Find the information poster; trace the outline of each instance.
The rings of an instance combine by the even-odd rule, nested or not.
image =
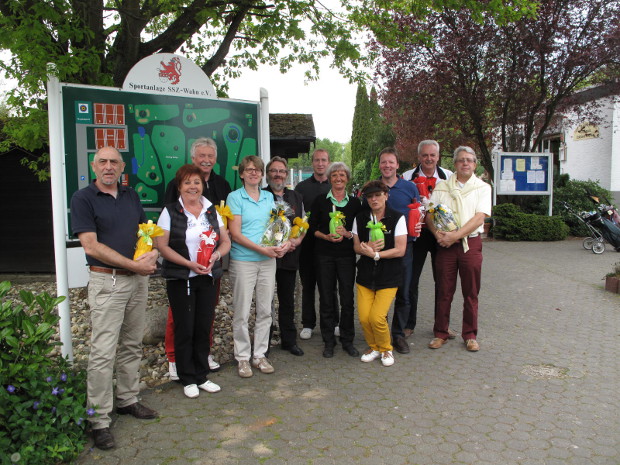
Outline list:
[[[497,195],[510,195],[514,194],[525,195],[538,195],[549,194],[552,181],[552,173],[551,154],[547,153],[499,153],[496,160],[496,164],[495,168],[496,178],[495,182]]]
[[[259,155],[259,103],[128,92],[81,86],[62,85],[67,208],[74,192],[88,185],[95,177],[90,165],[96,151],[103,146],[114,146],[120,151],[127,165],[120,183],[134,187],[137,192],[149,219],[156,219],[163,206],[164,193],[169,182],[174,179],[177,169],[184,164],[191,163],[190,147],[197,138],[209,137],[217,141],[218,155],[214,172],[224,176],[234,190],[242,186],[236,171],[240,160],[247,155]]]

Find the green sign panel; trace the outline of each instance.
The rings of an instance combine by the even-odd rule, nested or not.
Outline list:
[[[103,146],[115,146],[123,156],[126,166],[121,182],[134,188],[137,192],[149,218],[156,219],[163,206],[163,198],[168,183],[173,180],[178,168],[184,164],[191,163],[190,147],[197,138],[210,137],[216,141],[218,148],[218,157],[214,171],[227,179],[234,191],[242,185],[237,173],[237,167],[241,159],[248,155],[258,155],[259,113],[258,103],[237,102],[225,100],[205,99],[128,92],[98,88],[63,85],[62,90],[67,198],[67,206],[75,191],[89,184],[95,178],[90,165],[96,151]]]

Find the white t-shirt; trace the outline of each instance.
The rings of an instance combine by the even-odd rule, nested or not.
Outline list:
[[[395,228],[394,235],[395,237],[408,234],[407,229],[405,218],[404,216],[401,216],[397,223]],[[358,232],[356,219],[354,219],[354,221],[351,232],[356,235],[358,235]]]
[[[212,206],[211,202],[203,196],[201,199],[202,208],[198,218],[185,209],[181,197],[179,201],[183,207],[183,211],[187,218],[187,223],[186,238],[185,242],[188,249],[190,261],[195,262],[197,259],[197,254],[201,240],[200,235],[211,226],[205,214],[206,210]],[[165,207],[161,213],[157,224],[166,231],[170,231],[170,215]],[[224,224],[218,212],[216,212],[219,227],[222,228]],[[190,270],[189,277],[198,276],[195,272]]]

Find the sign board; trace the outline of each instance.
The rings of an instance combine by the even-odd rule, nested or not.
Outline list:
[[[225,177],[234,191],[242,185],[237,173],[237,166],[244,156],[258,154],[259,124],[258,104],[254,103],[129,92],[81,86],[62,85],[61,89],[63,110],[67,207],[74,192],[90,183],[95,177],[90,165],[96,151],[103,146],[114,146],[119,150],[127,166],[121,178],[122,184],[132,186],[137,192],[149,219],[155,220],[163,207],[163,199],[166,188],[180,166],[191,162],[190,147],[198,137],[211,137],[218,145],[218,157],[214,172]]]
[[[553,164],[552,153],[530,153],[500,152],[495,159],[495,179],[496,195],[550,195],[552,190],[552,178]]]

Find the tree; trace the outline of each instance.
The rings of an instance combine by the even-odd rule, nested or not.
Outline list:
[[[523,17],[512,23],[501,23],[491,16],[483,15],[481,23],[473,20],[471,15],[463,11],[438,11],[423,21],[396,15],[394,19],[400,28],[412,35],[424,35],[433,39],[432,43],[411,41],[398,50],[379,44],[382,54],[378,77],[386,84],[382,90],[387,120],[392,122],[400,144],[412,151],[419,140],[433,138],[451,147],[464,143],[477,146],[482,156],[482,164],[492,175],[491,151],[495,144],[507,151],[534,151],[559,114],[575,104],[571,98],[577,90],[601,77],[601,72],[612,70],[618,63],[620,36],[620,2],[603,0],[545,0],[540,3],[537,17]]]
[[[359,166],[366,166],[366,163],[360,164],[360,161],[364,161],[367,154],[368,145],[371,138],[371,111],[370,104],[365,84],[363,82],[358,84],[356,94],[356,101],[353,118],[351,142],[352,158],[351,162],[353,170],[357,170]]]
[[[378,21],[393,11],[422,15],[444,5],[457,9],[466,4],[476,13],[492,11],[500,17],[510,16],[513,9],[533,0],[502,0],[491,2],[473,2],[469,0],[419,0],[411,1],[361,0],[340,0],[337,12],[326,8],[318,0],[230,0],[0,0],[0,49],[9,50],[12,55],[11,59],[0,62],[0,67],[9,77],[18,80],[18,86],[9,95],[8,104],[17,119],[4,128],[8,138],[5,145],[16,143],[29,150],[43,147],[47,139],[45,85],[47,77],[47,63],[55,63],[57,76],[62,82],[120,86],[130,68],[141,59],[156,52],[175,52],[183,54],[197,62],[211,78],[221,94],[225,93],[227,79],[238,76],[244,68],[255,69],[263,63],[278,64],[284,73],[294,63],[308,64],[307,77],[316,78],[319,72],[318,59],[330,56],[334,66],[352,80],[363,75],[362,66],[372,62],[374,50],[363,53],[354,39],[359,37],[359,31],[370,29],[381,35],[389,28],[378,27]]]
[[[330,161],[344,161],[345,144],[325,138],[321,139],[317,139],[312,150],[312,152],[317,149],[323,149],[327,150],[330,155]]]

